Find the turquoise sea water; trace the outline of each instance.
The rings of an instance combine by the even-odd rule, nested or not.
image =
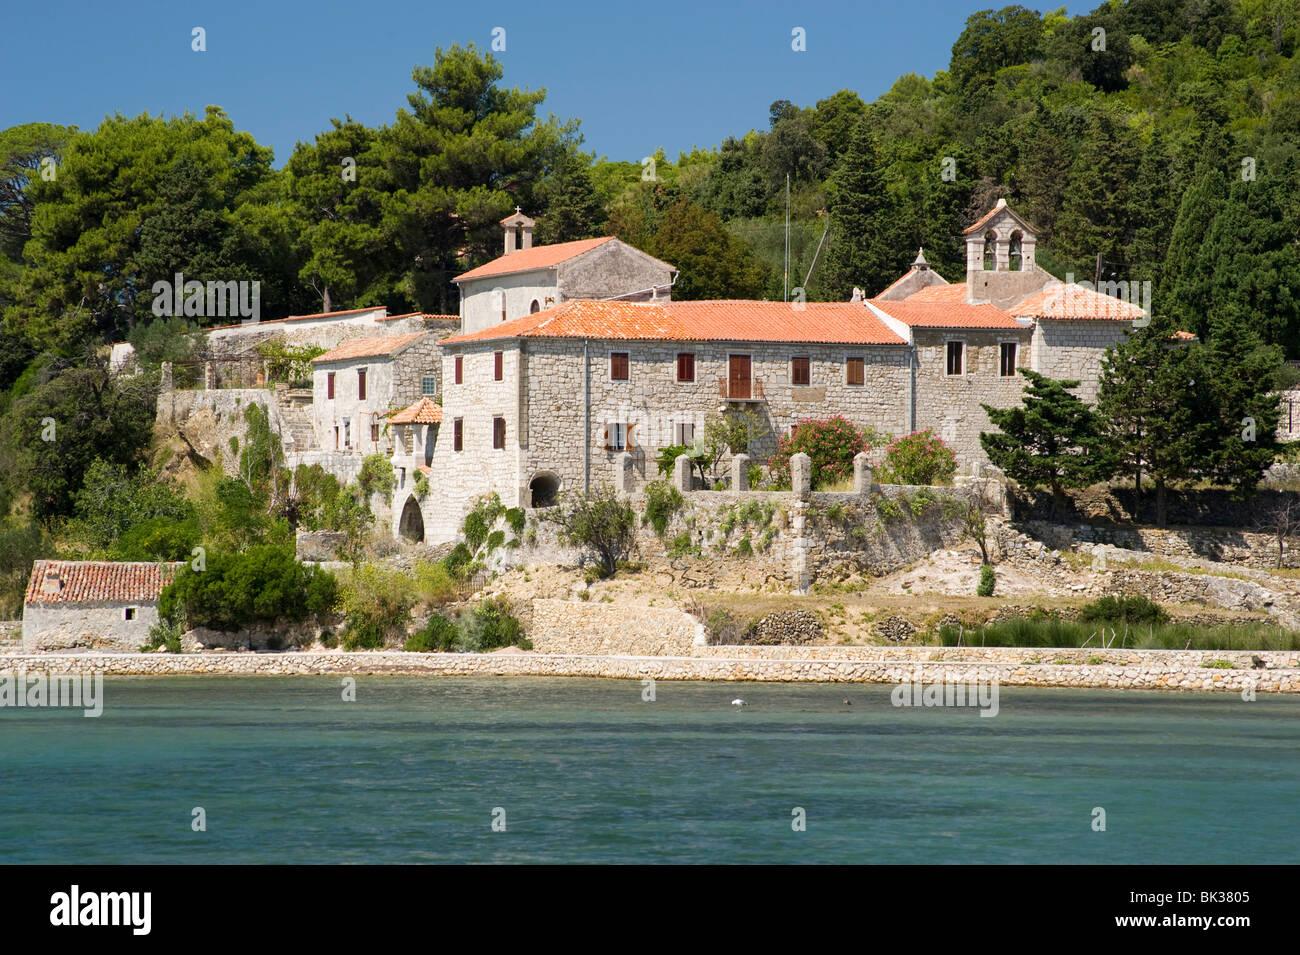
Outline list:
[[[340,678],[106,678],[104,715],[94,720],[70,710],[0,709],[0,863],[722,862],[1031,863],[1045,862],[1214,863],[1300,862],[1300,698],[1219,695],[1002,688],[999,716],[981,719],[976,709],[892,707],[887,686],[657,683],[655,703],[642,702],[639,682],[580,679],[357,677],[356,702],[343,702]],[[192,808],[206,810],[207,832],[191,831]],[[1091,830],[1094,806],[1106,809],[1106,832]],[[792,831],[793,807],[806,810],[806,831]],[[505,809],[505,832],[491,830],[496,808]]]

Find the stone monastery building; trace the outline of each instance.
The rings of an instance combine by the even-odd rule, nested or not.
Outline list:
[[[353,335],[336,337],[313,363],[310,404],[285,440],[290,462],[319,463],[346,480],[355,475],[365,454],[390,455],[398,478],[390,513],[393,534],[428,543],[452,539],[476,496],[496,492],[507,506],[545,506],[559,493],[610,484],[629,492],[656,478],[659,448],[692,442],[709,418],[732,408],[752,408],[770,433],[748,452],[761,461],[800,420],[838,415],[892,437],[930,428],[968,465],[984,458],[977,436],[991,427],[980,404],[1004,408],[1019,402],[1024,383],[1018,367],[1080,381],[1078,395],[1095,400],[1102,354],[1145,314],[1137,304],[1058,280],[1035,264],[1036,231],[1002,202],[966,230],[966,281],[949,283],[918,254],[909,271],[871,299],[857,291],[849,302],[672,301],[677,269],[611,237],[534,247],[532,220],[518,212],[503,221],[504,255],[455,279],[462,293],[459,317],[367,315]]]

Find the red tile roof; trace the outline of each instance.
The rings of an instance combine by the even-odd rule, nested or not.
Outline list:
[[[586,253],[603,244],[613,241],[613,237],[602,237],[521,249],[502,256],[456,277],[453,281],[458,281],[553,267]]]
[[[960,303],[966,302],[967,290],[967,284],[965,282],[927,286],[906,297],[903,301],[921,303],[925,302]]]
[[[426,332],[413,332],[399,335],[359,338],[343,342],[337,347],[318,356],[312,360],[313,364],[334,362],[364,358],[389,356],[399,352],[424,336]]]
[[[428,320],[439,320],[460,321],[460,315],[449,315],[430,313],[413,312],[396,315],[391,315],[377,319],[378,322],[388,322],[396,320],[417,317]]]
[[[37,560],[34,564],[24,600],[29,604],[45,604],[99,602],[127,603],[156,601],[161,591],[184,562],[170,563]],[[46,588],[47,575],[51,575],[51,584],[58,584]]]
[[[969,304],[964,301],[952,302],[915,301],[915,296],[901,301],[870,300],[871,305],[893,318],[915,328],[977,328],[1022,330],[1026,327],[992,304]]]
[[[445,345],[519,337],[694,341],[789,342],[903,345],[903,341],[861,303],[794,303],[736,300],[648,303],[610,301],[572,300],[549,309],[480,331],[443,339]]]
[[[392,413],[389,417],[390,424],[429,424],[442,423],[442,407],[428,397],[423,397],[405,409]]]
[[[1118,298],[1103,294],[1075,283],[1052,282],[1043,289],[1008,309],[1012,316],[1036,319],[1132,321],[1145,315],[1141,307]]]

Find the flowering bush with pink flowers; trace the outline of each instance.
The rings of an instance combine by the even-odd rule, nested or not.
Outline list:
[[[954,451],[929,430],[912,433],[895,441],[887,447],[886,459],[876,478],[880,483],[908,485],[937,485],[950,483],[956,470],[956,456]]]
[[[773,482],[778,487],[790,487],[790,458],[794,453],[805,452],[811,460],[812,487],[816,489],[853,477],[853,456],[868,449],[868,436],[840,415],[823,420],[803,420],[794,425],[791,436],[779,438],[777,451],[770,457],[769,466]]]

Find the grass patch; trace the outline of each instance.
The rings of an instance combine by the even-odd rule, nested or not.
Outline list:
[[[1233,650],[1300,650],[1300,633],[1254,622],[1208,627],[1182,622],[1149,623],[1136,625],[1115,621],[1086,622],[1048,617],[1029,617],[1001,621],[982,628],[974,629],[946,626],[940,627],[937,634],[940,646],[972,646],[993,646],[1039,648],[1154,649]]]

